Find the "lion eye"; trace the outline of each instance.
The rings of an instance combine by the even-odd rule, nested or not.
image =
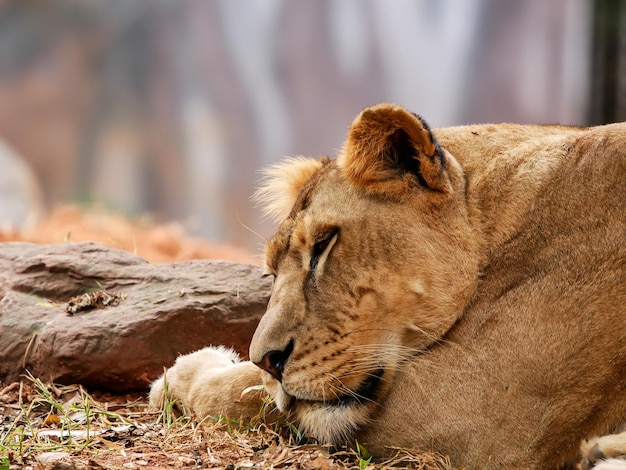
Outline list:
[[[325,232],[319,240],[315,242],[312,249],[309,268],[311,273],[315,273],[321,258],[325,253],[329,247],[329,246],[336,238],[338,234],[339,229],[334,227],[331,231]]]

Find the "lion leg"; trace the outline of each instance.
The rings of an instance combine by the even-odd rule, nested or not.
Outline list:
[[[198,419],[209,417],[219,418],[224,417],[245,421],[249,421],[260,414],[266,395],[260,368],[248,361],[242,361],[234,351],[221,347],[208,347],[192,353],[178,357],[173,366],[152,384],[149,397],[151,406],[155,408],[162,408],[166,400],[172,401],[185,412],[193,412]]]
[[[613,434],[596,437],[583,441],[580,449],[582,457],[581,466],[581,470],[588,470],[592,468],[596,470],[626,470],[626,431],[618,434]]]

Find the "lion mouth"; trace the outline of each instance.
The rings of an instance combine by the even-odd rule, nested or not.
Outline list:
[[[359,386],[356,391],[351,391],[338,396],[332,400],[326,399],[322,400],[304,399],[296,399],[297,401],[307,403],[335,407],[345,407],[353,405],[361,405],[367,402],[373,402],[375,399],[384,374],[384,369],[380,368],[370,374],[368,378],[363,381]]]

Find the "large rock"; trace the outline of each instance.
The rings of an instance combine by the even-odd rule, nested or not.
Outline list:
[[[260,269],[255,266],[208,260],[159,265],[151,264],[136,256],[95,243],[68,243],[53,245],[41,245],[25,243],[0,243],[0,381],[9,382],[17,379],[26,370],[45,381],[73,383],[115,391],[143,389],[180,355],[211,344],[230,345],[246,356],[249,342],[269,298],[270,282],[261,278]],[[100,291],[115,298],[107,305],[70,314],[66,311],[70,298]]]

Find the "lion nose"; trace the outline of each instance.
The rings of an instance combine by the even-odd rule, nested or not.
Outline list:
[[[265,353],[260,362],[256,362],[255,365],[266,371],[279,381],[282,381],[282,376],[284,369],[286,363],[293,350],[293,341],[290,341],[287,347],[282,351],[273,350]]]

